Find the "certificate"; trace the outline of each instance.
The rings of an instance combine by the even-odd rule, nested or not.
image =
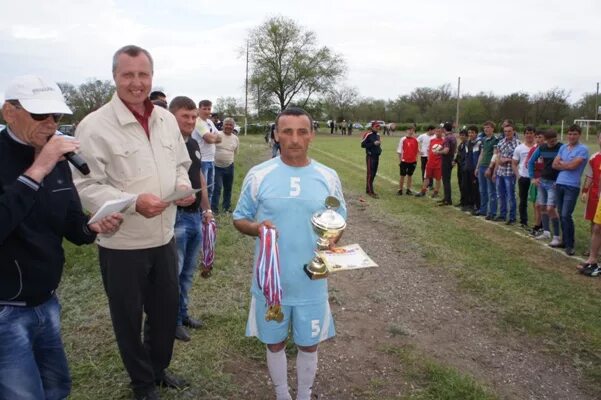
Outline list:
[[[164,202],[170,202],[179,200],[187,197],[191,195],[195,194],[201,190],[202,189],[189,189],[185,190],[177,190],[173,192],[162,200]]]
[[[378,266],[365,252],[358,243],[340,247],[331,250],[320,251],[318,255],[331,273],[344,270],[351,270],[363,268],[378,267]]]
[[[104,203],[88,222],[88,224],[94,223],[111,214],[124,212],[128,208],[136,202],[137,196],[135,195],[130,195],[130,196],[123,198],[108,201]]]

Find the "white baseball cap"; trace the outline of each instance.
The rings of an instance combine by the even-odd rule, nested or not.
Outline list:
[[[11,81],[5,92],[5,100],[18,100],[21,106],[30,113],[35,114],[48,114],[52,113],[69,114],[73,113],[66,104],[61,91],[57,84],[34,75],[24,75],[18,77]]]

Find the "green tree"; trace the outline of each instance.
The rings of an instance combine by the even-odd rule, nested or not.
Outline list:
[[[271,18],[250,32],[248,42],[252,84],[261,88],[262,92],[269,94],[279,106],[282,111],[296,99],[295,103],[302,107],[307,103],[312,95],[325,93],[332,88],[345,71],[345,63],[342,57],[335,54],[327,47],[318,47],[316,43],[316,36],[312,31],[307,31],[291,19],[282,16]]]
[[[352,108],[358,99],[359,97],[358,92],[355,88],[343,86],[338,88],[334,88],[329,91],[325,97],[324,102],[326,104],[328,113],[332,118],[336,120],[349,119],[351,116],[351,112]]]
[[[214,111],[221,114],[221,118],[230,117],[240,116],[244,115],[244,108],[240,101],[234,97],[220,97],[216,99],[214,106]]]
[[[489,118],[484,105],[479,97],[471,96],[464,96],[461,102],[460,107],[460,121],[463,121],[462,124],[479,124],[484,122]]]
[[[107,80],[90,79],[77,87],[69,83],[57,83],[64,95],[66,102],[73,112],[72,121],[77,122],[84,118],[88,114],[96,110],[109,101],[115,91],[115,87],[111,81]]]
[[[529,118],[531,106],[530,97],[528,93],[518,92],[502,97],[499,106],[499,111],[503,119],[510,119],[516,122],[520,122],[525,125],[529,122]]]

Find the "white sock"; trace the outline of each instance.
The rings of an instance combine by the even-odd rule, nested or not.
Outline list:
[[[303,352],[299,348],[296,361],[298,386],[297,400],[310,400],[312,388],[316,375],[318,359],[317,352]]]
[[[271,352],[268,348],[266,352],[267,365],[269,372],[275,391],[277,400],[292,400],[289,391],[287,377],[287,360],[285,350],[284,348],[278,352]]]

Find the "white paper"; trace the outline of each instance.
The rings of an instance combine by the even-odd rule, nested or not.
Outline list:
[[[137,196],[133,195],[125,198],[111,200],[105,202],[89,221],[88,224],[94,223],[111,214],[115,213],[119,213],[123,212],[129,207],[136,201]]]
[[[318,253],[321,258],[330,272],[335,272],[339,271],[373,267],[379,267],[365,252],[358,244],[352,244],[350,245],[344,246],[337,248],[333,251],[328,250],[322,251]]]
[[[187,190],[177,190],[173,192],[162,200],[164,202],[170,202],[179,200],[189,196],[195,194],[201,190],[202,189],[189,189]]]

